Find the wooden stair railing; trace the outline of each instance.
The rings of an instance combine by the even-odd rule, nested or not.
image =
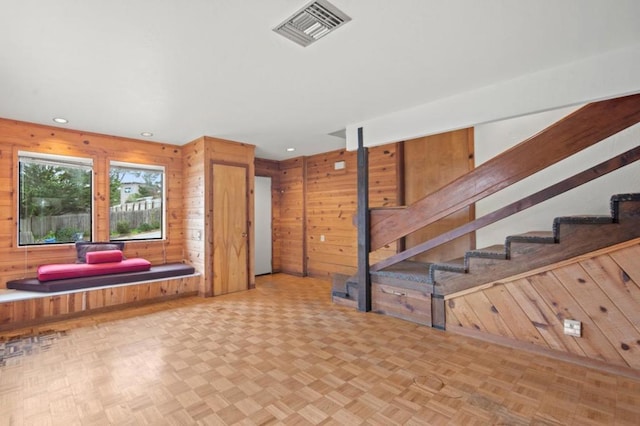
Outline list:
[[[592,103],[583,107],[528,139],[497,156],[449,184],[404,209],[376,214],[375,210],[371,210],[370,239],[370,250],[374,250],[401,238],[450,214],[554,164],[635,124],[640,122],[640,94]]]
[[[486,215],[417,245],[381,261],[370,267],[370,271],[375,272],[424,252],[461,236],[479,229],[540,203],[574,188],[634,162],[640,159],[640,145],[619,155],[548,187],[529,196],[508,205]]]

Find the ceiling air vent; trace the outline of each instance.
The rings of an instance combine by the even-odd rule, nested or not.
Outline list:
[[[272,30],[302,46],[305,47],[351,20],[352,19],[326,0],[317,0],[310,3]]]

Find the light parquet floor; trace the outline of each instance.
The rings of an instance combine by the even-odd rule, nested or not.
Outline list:
[[[0,369],[0,425],[225,425],[312,424],[367,425],[541,425],[640,424],[640,382],[626,378],[443,332],[374,313],[363,314],[331,303],[329,282],[274,274],[257,278],[257,289],[210,299],[190,298],[61,322],[0,335],[0,339],[16,333],[37,333],[43,330],[67,330],[47,350],[8,359]]]

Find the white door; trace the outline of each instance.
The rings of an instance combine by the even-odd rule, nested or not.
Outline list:
[[[255,215],[254,219],[255,229],[255,275],[260,275],[272,273],[272,238],[271,177],[255,176]]]

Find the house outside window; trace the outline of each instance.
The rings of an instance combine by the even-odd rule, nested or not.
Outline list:
[[[18,180],[19,184],[18,205],[18,246],[71,243],[81,240],[91,240],[92,232],[92,192],[93,164],[91,159],[19,151],[18,156]]]
[[[165,172],[164,167],[129,163],[111,162],[110,169],[110,240],[150,240],[163,239],[165,230]]]

